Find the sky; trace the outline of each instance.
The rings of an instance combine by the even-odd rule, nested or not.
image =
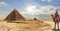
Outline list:
[[[14,10],[12,9],[17,9],[18,10],[21,15],[22,13],[22,17],[23,16],[27,19],[31,19],[35,17],[39,19],[44,18],[51,18],[51,14],[54,14],[56,9],[57,9],[59,13],[60,11],[60,0],[0,0],[0,20],[3,19],[8,16],[8,14],[12,11]]]

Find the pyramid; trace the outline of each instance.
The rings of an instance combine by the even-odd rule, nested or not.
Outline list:
[[[25,18],[15,9],[3,20],[10,21],[21,20],[25,20]]]
[[[35,17],[33,20],[37,20]]]

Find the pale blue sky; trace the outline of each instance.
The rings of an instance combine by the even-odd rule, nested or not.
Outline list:
[[[31,14],[25,14],[27,13],[23,14],[24,10],[25,12],[25,7],[27,7],[29,5],[33,5],[37,6],[37,9],[40,9],[40,7],[50,6],[48,5],[56,7],[58,10],[59,12],[60,10],[60,0],[0,0],[0,16],[5,15],[3,16],[7,16],[15,7],[20,13],[21,11],[21,14],[25,17],[27,17]],[[50,18],[50,15],[48,14],[43,14],[39,13],[41,14],[36,15],[36,17],[43,18]],[[4,3],[1,3],[2,2]],[[1,7],[1,5],[2,5],[2,6]]]

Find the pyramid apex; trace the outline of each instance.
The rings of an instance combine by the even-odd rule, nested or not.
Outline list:
[[[15,7],[12,12],[18,12],[18,11]]]
[[[17,10],[15,7],[13,10]]]

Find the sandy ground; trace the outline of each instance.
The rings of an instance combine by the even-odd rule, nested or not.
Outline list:
[[[17,21],[21,23],[12,23],[8,22],[8,23],[5,21],[1,21],[0,24],[0,31],[51,31],[52,27],[53,29],[54,23],[50,21],[43,21],[45,22],[39,21],[34,20],[32,21]]]

